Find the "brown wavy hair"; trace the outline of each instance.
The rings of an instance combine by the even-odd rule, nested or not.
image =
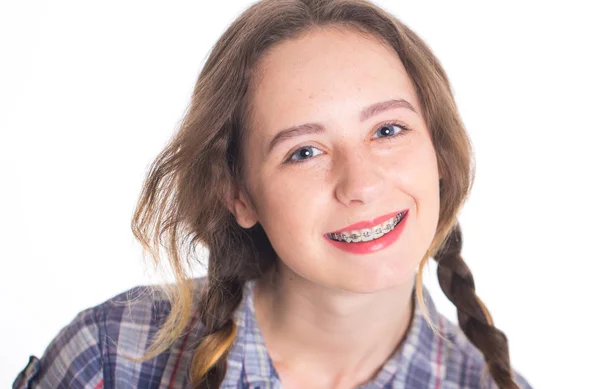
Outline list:
[[[260,59],[279,42],[294,39],[314,28],[340,28],[380,40],[396,51],[414,85],[435,150],[442,179],[440,183],[440,213],[436,233],[427,252],[421,261],[416,280],[417,299],[434,331],[439,333],[427,315],[422,292],[422,270],[429,257],[438,261],[438,277],[442,290],[457,308],[460,328],[485,357],[488,372],[500,388],[518,388],[510,364],[507,338],[494,324],[488,311],[476,294],[472,275],[461,255],[462,238],[457,216],[472,187],[475,169],[471,145],[455,103],[447,75],[429,47],[414,32],[392,15],[367,1],[355,0],[263,0],[251,6],[232,23],[213,47],[197,79],[190,104],[178,130],[150,167],[132,221],[133,233],[153,259],[155,265],[162,263],[161,249],[165,250],[168,264],[176,279],[170,290],[171,312],[142,360],[154,357],[167,349],[183,332],[197,310],[205,331],[195,348],[190,374],[193,388],[217,388],[225,377],[228,352],[235,338],[236,330],[232,315],[241,302],[245,281],[262,277],[276,264],[277,256],[260,224],[248,229],[239,227],[228,206],[236,190],[246,190],[241,150],[251,113],[250,98]],[[209,250],[207,280],[200,294],[195,292],[190,271],[200,259],[196,250],[199,246]]]

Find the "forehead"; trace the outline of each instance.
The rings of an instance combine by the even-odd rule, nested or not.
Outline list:
[[[326,119],[325,116],[338,115],[348,116],[352,112],[358,117],[360,109],[375,102],[395,98],[403,98],[411,102],[420,113],[417,97],[411,81],[400,59],[394,50],[377,39],[363,35],[353,31],[329,28],[312,30],[299,38],[282,42],[269,51],[260,62],[253,90],[253,116],[260,124],[259,128],[269,131],[283,125],[291,125],[310,120]]]

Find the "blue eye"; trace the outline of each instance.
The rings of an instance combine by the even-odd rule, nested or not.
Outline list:
[[[295,151],[288,160],[288,161],[292,163],[301,162],[303,161],[311,158],[322,153],[322,152],[315,153],[313,150],[318,150],[318,149],[312,146],[303,146]]]
[[[407,131],[407,128],[396,123],[392,122],[390,123],[385,123],[377,129],[375,133],[378,134],[382,134],[382,136],[378,136],[375,138],[388,138],[397,135],[401,130],[402,132]]]

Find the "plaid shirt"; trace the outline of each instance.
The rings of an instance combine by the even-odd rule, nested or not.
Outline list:
[[[194,348],[202,334],[202,326],[196,319],[170,348],[155,358],[139,363],[128,361],[121,354],[140,358],[148,346],[150,339],[167,316],[170,306],[166,299],[147,293],[148,287],[138,286],[99,305],[80,312],[71,323],[64,327],[49,345],[41,358],[30,356],[29,362],[13,383],[13,389],[36,388],[142,388],[173,389],[191,388],[188,375]],[[458,327],[436,311],[429,292],[424,288],[424,296],[429,313],[435,325],[448,340],[438,337],[429,327],[419,306],[415,304],[414,316],[404,342],[383,366],[372,380],[361,385],[360,389],[420,388],[424,389],[497,388],[488,374],[484,374],[485,363],[481,352],[473,346]],[[282,386],[264,343],[255,316],[252,297],[254,281],[249,281],[244,288],[244,298],[233,316],[238,329],[234,344],[228,356],[228,369],[220,388],[237,389],[281,389]],[[515,377],[523,389],[532,388],[516,370]],[[196,278],[199,284],[205,278]],[[125,304],[134,297],[133,303]]]

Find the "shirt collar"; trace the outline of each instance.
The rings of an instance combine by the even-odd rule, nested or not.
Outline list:
[[[237,387],[241,376],[243,383],[251,387],[268,388],[280,388],[279,378],[267,351],[261,332],[256,319],[253,301],[254,279],[245,283],[243,300],[234,314],[234,319],[237,326],[236,338],[229,355],[227,373],[222,383],[223,388]],[[385,387],[391,380],[395,383],[404,383],[411,371],[417,364],[420,374],[435,376],[443,374],[441,370],[442,365],[440,360],[443,350],[443,345],[425,319],[425,315],[414,295],[415,302],[414,313],[405,339],[395,352],[385,363],[374,379],[370,381],[363,387]],[[439,331],[443,333],[443,323],[427,288],[423,285],[423,297],[430,319]]]

